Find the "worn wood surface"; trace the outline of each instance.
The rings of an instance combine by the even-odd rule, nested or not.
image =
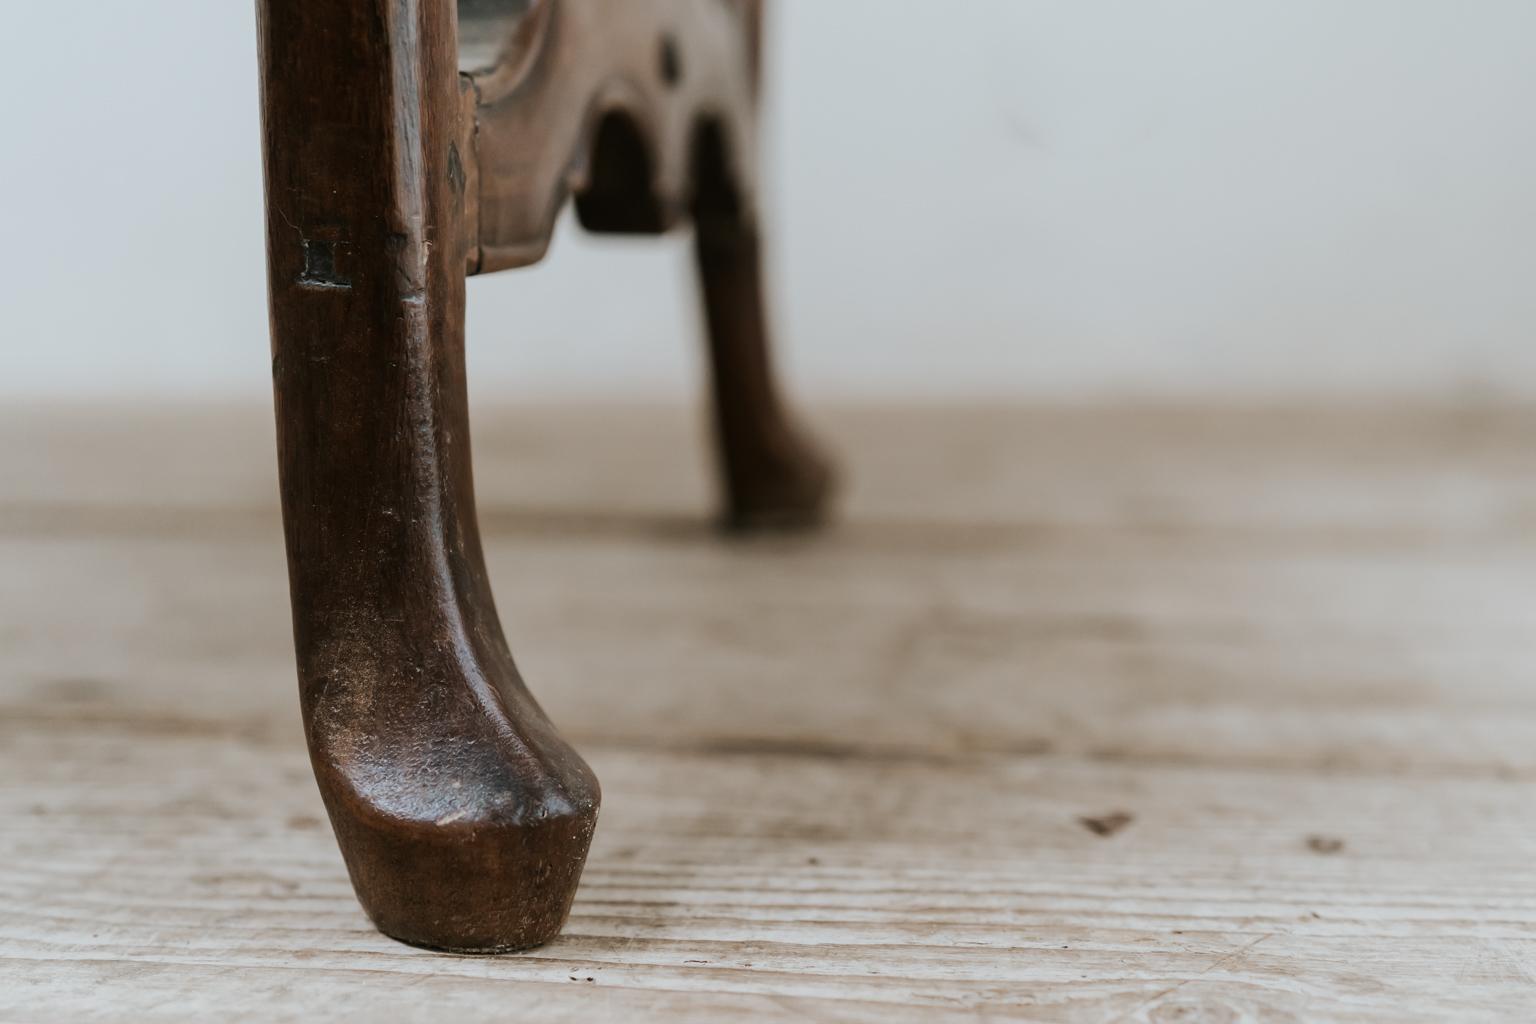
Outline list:
[[[356,904],[308,767],[294,689],[269,417],[256,410],[0,412],[0,1019],[9,1021],[270,1019],[645,1020],[1530,1020],[1536,987],[1536,414],[1480,410],[1067,411],[833,410],[828,433],[856,467],[843,525],[808,539],[723,543],[708,527],[707,461],[693,413],[610,409],[489,413],[476,423],[485,538],[502,616],[549,713],[605,779],[605,809],[567,933],[545,949],[495,960],[430,954],[375,933]]]

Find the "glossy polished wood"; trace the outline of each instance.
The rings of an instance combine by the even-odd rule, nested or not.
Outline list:
[[[804,526],[820,520],[832,482],[826,464],[785,412],[770,375],[753,185],[757,7],[741,0],[543,0],[499,10],[467,1],[470,47],[464,47],[451,0],[258,0],[267,174],[270,295],[280,468],[302,707],[314,770],[359,898],[381,931],[412,944],[458,951],[504,951],[540,944],[556,934],[569,911],[599,812],[598,782],[527,691],[496,616],[476,522],[470,465],[463,334],[466,273],[521,265],[542,256],[558,210],[573,193],[582,222],[597,231],[661,231],[693,212],[714,365],[715,410],[730,526]],[[494,51],[491,67],[461,72]],[[510,34],[490,52],[497,25]]]

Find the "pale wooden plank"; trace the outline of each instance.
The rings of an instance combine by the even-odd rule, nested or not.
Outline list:
[[[846,411],[831,418],[858,476],[845,526],[817,539],[724,546],[701,526],[707,490],[689,414],[615,409],[583,418],[556,411],[484,417],[477,458],[500,606],[540,696],[605,780],[605,812],[568,935],[536,954],[488,961],[408,951],[372,933],[353,900],[308,773],[294,705],[280,537],[271,499],[270,431],[259,411],[116,413],[110,431],[81,414],[7,413],[0,467],[0,1019],[184,1020],[241,1008],[260,1018],[502,1019],[513,1011],[556,1019],[1005,1019],[1522,1019],[1536,1000],[1536,716],[1531,689],[1536,539],[1527,412],[1435,410]],[[1118,833],[1096,836],[1080,818],[1128,812]]]
[[[97,963],[102,986],[131,985],[140,965],[223,968],[230,999],[240,991],[244,969],[380,974],[379,987],[454,976],[466,985],[593,983],[630,992],[723,994],[735,1014],[738,995],[828,1000],[827,1012],[864,1014],[863,1004],[1021,1011],[1045,1020],[1127,1011],[1176,988],[1186,1000],[1219,981],[1222,1000],[1243,1009],[1368,1019],[1407,999],[1426,1017],[1518,1005],[1532,993],[1527,969],[1536,950],[1536,874],[1529,786],[1511,783],[1327,776],[1101,764],[1067,758],[843,759],[832,769],[819,757],[594,751],[594,765],[609,783],[605,823],[566,936],[546,950],[504,960],[442,957],[402,948],[372,933],[355,905],[308,779],[303,753],[288,742],[221,736],[135,734],[118,723],[7,733],[12,769],[4,796],[0,890],[31,896],[0,924],[0,965],[13,978],[53,959]],[[1080,827],[1077,815],[1106,806],[1127,808],[1136,820],[1109,840]],[[1305,841],[1313,833],[1344,838],[1340,853],[1318,854]],[[199,968],[185,982],[220,991],[218,978]],[[69,1001],[69,981],[49,995]]]
[[[1058,752],[1103,758],[1410,772],[1482,772],[1527,779],[1536,768],[1536,724],[1529,685],[1536,611],[1521,582],[1536,576],[1536,548],[1489,541],[1472,554],[1403,544],[1371,556],[1212,542],[1192,552],[1187,540],[1094,538],[999,546],[979,556],[902,544],[859,545],[853,527],[822,542],[723,549],[708,534],[667,542],[621,535],[496,537],[490,546],[500,605],[525,670],[556,718],[577,738],[723,749],[774,745],[826,750]],[[281,543],[273,526],[246,537],[100,541],[54,537],[0,539],[0,558],[14,570],[1,579],[10,685],[37,699],[11,714],[106,714],[127,706],[238,729],[294,728]]]

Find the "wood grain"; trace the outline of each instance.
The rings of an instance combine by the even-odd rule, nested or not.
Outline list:
[[[1526,1020],[1536,1000],[1536,654],[1536,462],[1532,412],[1487,409],[831,410],[828,433],[858,466],[844,524],[823,537],[724,544],[707,528],[708,463],[688,411],[606,408],[485,413],[475,424],[484,534],[499,607],[547,709],[605,780],[605,813],[566,934],[541,951],[500,959],[454,957],[401,948],[373,931],[355,902],[311,777],[292,691],[284,567],[266,411],[16,411],[0,414],[0,658],[0,1020],[199,1020],[236,1011],[255,1019],[498,1020],[537,1012],[549,1020]]]

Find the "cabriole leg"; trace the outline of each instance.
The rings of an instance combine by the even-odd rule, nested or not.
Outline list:
[[[258,0],[262,65],[274,375],[281,482],[302,709],[314,770],[359,899],[381,931],[411,944],[461,951],[498,951],[537,945],[555,936],[569,910],[595,825],[600,791],[587,765],[557,734],[520,679],[494,611],[474,509],[464,375],[464,171],[454,123],[459,105],[453,0]]]
[[[755,216],[735,192],[720,146],[706,133],[697,168],[695,201],[696,249],[711,360],[715,435],[724,486],[726,526],[738,530],[794,528],[816,525],[826,517],[835,477],[828,460],[788,413],[776,384],[766,318],[761,245]]]

